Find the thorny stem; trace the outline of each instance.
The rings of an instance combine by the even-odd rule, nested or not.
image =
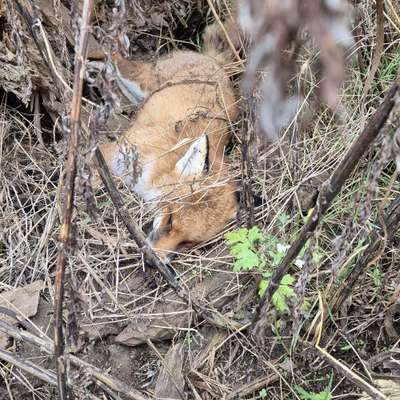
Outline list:
[[[381,104],[366,127],[353,143],[337,168],[330,178],[322,187],[318,197],[316,205],[311,215],[296,239],[287,252],[284,258],[272,277],[269,285],[257,307],[253,321],[253,334],[262,340],[265,322],[270,301],[273,295],[279,286],[280,282],[289,269],[292,262],[296,258],[307,241],[315,230],[323,216],[330,206],[332,202],[341,189],[344,183],[353,171],[356,166],[363,155],[368,149],[370,145],[377,136],[388,118],[395,104],[399,92],[400,84],[400,79],[397,79],[394,83]]]
[[[68,153],[65,170],[66,174],[63,193],[66,198],[63,207],[62,220],[59,243],[55,281],[55,352],[59,398],[63,400],[71,399],[72,395],[68,388],[67,381],[66,361],[64,357],[63,316],[62,312],[63,308],[65,268],[72,235],[72,215],[74,204],[75,181],[77,165],[77,156],[80,132],[81,103],[82,99],[83,81],[88,44],[91,17],[93,5],[93,0],[85,0],[83,6],[78,49],[75,56],[74,84],[74,88],[71,106],[71,129],[68,146]]]

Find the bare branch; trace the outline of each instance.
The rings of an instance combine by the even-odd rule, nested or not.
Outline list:
[[[74,89],[71,107],[71,130],[68,147],[68,155],[66,165],[66,176],[63,191],[65,200],[60,231],[60,240],[58,252],[55,282],[55,352],[59,398],[63,400],[71,398],[67,386],[67,373],[64,355],[63,320],[63,315],[64,281],[67,256],[71,242],[72,230],[72,214],[74,205],[75,180],[77,168],[77,156],[80,133],[80,125],[81,107],[85,62],[87,55],[88,42],[90,27],[90,23],[93,5],[93,0],[85,0],[83,7],[78,51],[75,56]]]
[[[316,345],[316,349],[321,356],[332,366],[340,373],[344,376],[356,386],[364,391],[370,395],[372,399],[381,400],[388,400],[390,399],[373,386],[367,382],[360,376],[338,360],[336,359],[324,349]]]
[[[2,349],[0,349],[0,359],[7,362],[40,379],[53,386],[57,386],[57,378],[56,374],[45,369],[27,360],[22,359],[13,353]]]

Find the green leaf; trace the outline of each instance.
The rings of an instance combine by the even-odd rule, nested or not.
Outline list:
[[[284,313],[289,310],[289,309],[285,301],[285,296],[281,293],[279,289],[277,290],[276,290],[272,297],[272,302],[278,311],[283,314]]]
[[[238,242],[240,242],[246,239],[247,237],[247,229],[243,228],[236,231],[227,232],[225,235],[226,241],[227,239],[228,244],[234,244]]]
[[[289,274],[286,274],[282,279],[278,288],[275,292],[272,297],[272,302],[275,307],[280,313],[284,313],[290,310],[286,302],[286,300],[295,296],[295,293],[291,285],[292,285],[296,279]],[[271,275],[273,273],[264,273],[263,276],[264,279],[261,280],[259,284],[259,294],[261,298],[263,296],[269,284]]]
[[[257,266],[261,263],[257,254],[251,250],[247,249],[241,251],[240,255],[234,263],[234,272],[239,272],[242,270],[249,270]]]
[[[325,390],[319,393],[309,392],[300,387],[296,387],[296,390],[302,400],[330,400],[332,399],[332,395],[329,390],[325,389]]]
[[[286,226],[290,218],[290,216],[289,215],[285,213],[281,213],[278,217],[278,220],[282,226],[282,227]]]
[[[269,284],[269,280],[263,279],[262,279],[259,284],[259,290],[258,292],[260,297],[262,297],[264,294]]]
[[[258,227],[254,227],[249,230],[245,228],[242,228],[236,231],[226,233],[225,236],[227,242],[230,246],[230,253],[235,256],[236,259],[233,265],[233,269],[235,272],[239,272],[243,270],[249,270],[253,268],[259,268],[261,265],[261,260],[255,247],[256,242],[262,238],[262,233]]]
[[[248,232],[248,236],[247,234],[248,239],[253,246],[257,241],[258,241],[263,239],[263,235],[259,228],[257,226],[253,226]]]
[[[263,399],[267,397],[267,390],[264,388],[260,390],[259,394],[259,398]]]
[[[231,253],[234,255],[240,256],[241,254],[242,253],[248,250],[249,248],[248,244],[240,242],[233,245],[232,245],[231,249]]]

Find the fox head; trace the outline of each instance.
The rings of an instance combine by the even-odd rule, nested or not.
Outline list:
[[[164,262],[169,261],[176,250],[182,247],[191,247],[197,244],[208,240],[223,229],[236,215],[238,207],[235,184],[217,178],[215,173],[207,171],[208,167],[208,142],[206,134],[201,136],[189,148],[186,153],[176,164],[173,173],[177,175],[177,186],[172,195],[166,198],[159,214],[155,217],[149,239],[152,246]]]

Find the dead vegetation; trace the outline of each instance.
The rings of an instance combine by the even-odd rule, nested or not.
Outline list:
[[[140,200],[111,182],[94,196],[86,182],[90,173],[86,161],[93,155],[96,141],[116,135],[127,126],[135,111],[116,89],[116,76],[108,53],[116,48],[134,57],[154,57],[177,48],[200,48],[199,36],[205,25],[216,18],[231,18],[226,1],[101,2],[94,9],[86,57],[90,60],[81,95],[76,84],[82,78],[74,54],[80,53],[77,45],[82,11],[68,2],[1,1],[0,84],[3,97],[0,114],[0,399],[52,399],[72,391],[76,398],[317,399],[354,398],[399,399],[400,294],[399,256],[400,10],[393,0],[352,2],[353,18],[347,25],[345,1],[317,1],[320,9],[301,9],[296,15],[299,1],[271,2],[266,15],[257,10],[264,2],[250,2],[256,8],[245,17],[258,17],[259,24],[246,22],[254,42],[239,55],[251,68],[246,73],[248,86],[240,82],[243,65],[239,60],[226,67],[242,89],[256,89],[241,98],[242,118],[233,127],[235,139],[228,155],[235,175],[244,178],[245,208],[241,219],[226,228],[227,232],[254,220],[271,238],[256,249],[260,255],[276,249],[273,238],[285,252],[272,272],[270,286],[261,302],[258,295],[261,270],[233,272],[234,261],[223,235],[178,256],[169,268],[155,259],[153,253],[144,247],[142,229],[153,219]],[[287,312],[279,314],[269,300],[288,271],[296,279]],[[354,42],[341,49],[324,35],[336,33],[317,22],[329,18],[348,27]],[[270,143],[256,138],[257,120],[266,108],[269,120],[260,124],[272,139],[280,129],[280,140]],[[301,100],[300,113],[271,113],[280,104],[290,109],[295,94]],[[83,122],[80,131],[74,131],[71,107],[82,100],[82,112],[74,117]],[[262,100],[262,82],[271,85],[271,76],[281,88]],[[280,44],[269,53],[268,41],[262,43],[263,34],[272,35]],[[94,62],[106,57],[107,67],[99,72]],[[80,141],[67,153],[75,133]],[[70,215],[65,217],[67,196],[70,196]],[[306,247],[300,263],[292,261]],[[254,208],[251,192],[261,200]],[[150,268],[145,262],[151,259],[157,268]],[[64,262],[66,278],[59,272]],[[71,162],[76,162],[76,177]]]

